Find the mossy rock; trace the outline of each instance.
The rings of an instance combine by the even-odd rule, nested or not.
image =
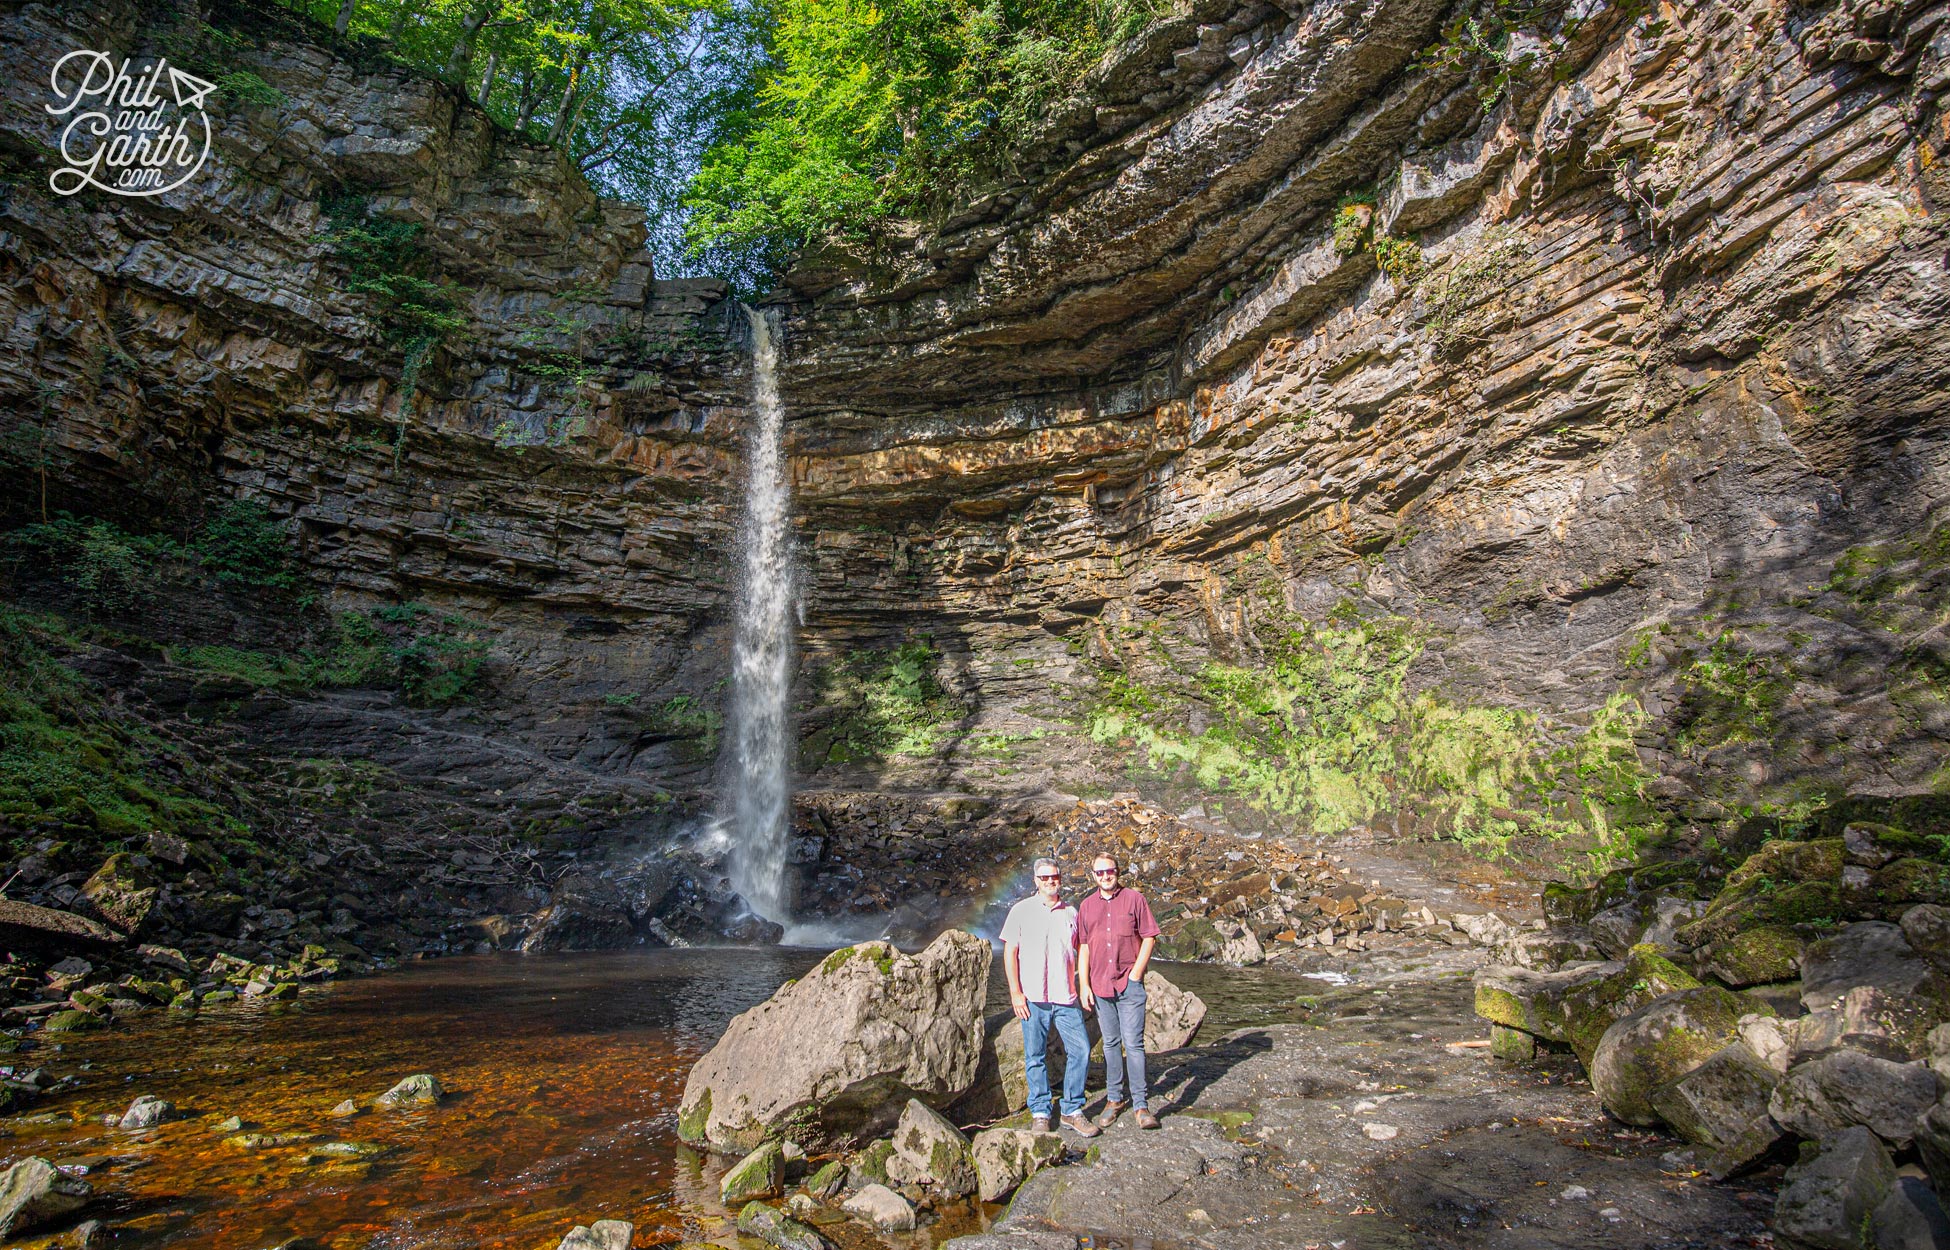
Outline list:
[[[105,1027],[104,1021],[99,1017],[87,1011],[69,1009],[52,1013],[43,1024],[43,1032],[75,1032]]]
[[[1865,898],[1858,900],[1851,895],[1846,900],[1883,919],[1896,920],[1910,907],[1921,904],[1950,905],[1950,868],[1932,860],[1912,857],[1896,860],[1872,874]]]
[[[870,1143],[850,1163],[848,1183],[856,1189],[871,1184],[892,1185],[887,1169],[887,1162],[894,1152],[893,1142],[889,1139],[881,1139]]]
[[[1603,875],[1591,886],[1582,888],[1556,882],[1547,884],[1542,891],[1541,902],[1546,917],[1555,928],[1588,924],[1598,913],[1644,894],[1660,893],[1682,898],[1699,898],[1701,866],[1691,861],[1670,861],[1613,870]]]
[[[1701,953],[1698,962],[1701,972],[1735,989],[1790,980],[1798,975],[1804,944],[1800,935],[1783,925],[1763,925],[1734,935]]]
[[[1223,948],[1227,941],[1211,920],[1204,917],[1191,917],[1177,931],[1164,937],[1160,943],[1159,954],[1165,958],[1182,962],[1208,961],[1214,959]]]
[[[1491,1029],[1491,1053],[1497,1058],[1513,1062],[1527,1062],[1535,1058],[1537,1046],[1537,1037],[1524,1031],[1500,1025],[1493,1025]]]
[[[773,1140],[762,1145],[747,1155],[725,1173],[721,1181],[721,1196],[725,1207],[734,1207],[754,1199],[778,1196],[783,1191],[784,1155],[782,1144]]]
[[[1764,845],[1728,875],[1726,883],[1701,918],[1677,929],[1676,937],[1690,947],[1713,945],[1748,930],[1769,925],[1788,926],[1840,919],[1846,914],[1839,887],[1844,858],[1841,838],[1806,841],[1775,841]]]
[[[1602,1034],[1587,1065],[1594,1090],[1608,1110],[1628,1123],[1645,1126],[1662,1123],[1653,1101],[1655,1093],[1690,1073],[1737,1038],[1737,1021],[1756,1009],[1753,1000],[1716,986],[1700,986],[1660,996],[1613,1022]]]
[[[712,1091],[706,1088],[696,1102],[687,1106],[680,1106],[678,1114],[678,1132],[681,1140],[695,1144],[709,1144],[706,1132],[712,1109]]]
[[[805,1181],[804,1188],[809,1195],[822,1201],[830,1198],[845,1185],[849,1168],[844,1161],[835,1159],[824,1164]]]

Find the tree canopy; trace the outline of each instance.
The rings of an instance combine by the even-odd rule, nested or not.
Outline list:
[[[1101,51],[1142,26],[1159,0],[284,0],[344,35],[376,43],[396,58],[456,85],[503,124],[564,151],[600,188],[649,209],[653,249],[664,272],[716,272],[760,286],[797,246],[826,235],[858,232],[891,213],[914,208],[996,154]]]

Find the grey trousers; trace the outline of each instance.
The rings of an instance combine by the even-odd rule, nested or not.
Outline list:
[[[1135,1108],[1147,1108],[1146,1063],[1144,1044],[1146,994],[1141,982],[1133,980],[1116,997],[1096,997],[1096,1008],[1103,1045],[1108,1101],[1126,1102],[1126,1082],[1128,1077],[1128,1099]]]

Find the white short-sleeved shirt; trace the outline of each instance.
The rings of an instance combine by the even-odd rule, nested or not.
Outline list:
[[[1077,1002],[1076,967],[1078,944],[1077,910],[1068,904],[1052,909],[1034,894],[1012,906],[1000,935],[1004,944],[1019,948],[1020,978],[1025,997],[1032,1002],[1071,1004]]]

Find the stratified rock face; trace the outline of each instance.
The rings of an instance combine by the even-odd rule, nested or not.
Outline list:
[[[1782,802],[1823,787],[1923,787],[1949,734],[1934,507],[1950,485],[1943,392],[1950,365],[1938,104],[1947,55],[1927,14],[1819,6],[1792,20],[1767,0],[1662,7],[1585,3],[1501,83],[1429,50],[1449,8],[1432,0],[1195,0],[1110,57],[1017,153],[1021,176],[929,230],[895,231],[873,255],[809,254],[783,297],[789,449],[806,565],[806,675],[897,638],[930,637],[956,709],[935,737],[864,759],[819,712],[815,781],[1036,789],[1097,783],[1103,750],[1149,749],[1127,721],[1091,740],[1100,671],[1166,686],[1214,659],[1260,670],[1294,621],[1413,619],[1400,696],[1436,698],[1458,733],[1500,726],[1527,741],[1497,757],[1519,773],[1601,720],[1667,796]],[[718,286],[653,282],[634,215],[597,199],[555,155],[503,133],[445,88],[363,62],[296,24],[236,53],[286,100],[216,107],[217,150],[199,181],[161,201],[55,198],[28,155],[0,208],[0,405],[47,452],[51,506],[181,521],[212,499],[248,496],[295,520],[302,563],[338,605],[409,599],[466,611],[492,631],[500,689],[485,727],[399,721],[355,701],[259,701],[264,736],[312,755],[370,755],[487,806],[525,786],[643,811],[671,779],[702,783],[712,739],[672,724],[704,717],[723,664],[734,448],[747,384]],[[405,385],[402,352],[332,252],[322,200],[350,186],[386,216],[419,223],[429,262],[461,291],[469,323]],[[74,46],[139,52],[153,20],[117,1],[24,9],[0,31],[0,153],[45,149],[47,68]],[[1787,925],[1840,890],[1877,899],[1888,921],[1941,888],[1897,859],[1753,903]],[[1459,818],[1446,780],[1412,794],[1389,782],[1333,818],[1344,826],[1396,805],[1412,832],[1451,832]],[[1297,819],[1317,786],[1284,779],[1254,799]],[[8,459],[5,499],[37,497],[39,477]],[[1334,229],[1345,197],[1374,201],[1356,232]],[[1636,941],[1645,916],[1613,916],[1608,941]],[[1197,784],[1241,785],[1217,764]]]
[[[685,1139],[728,1152],[750,1150],[769,1138],[789,1137],[808,1148],[833,1141],[866,1139],[894,1124],[908,1099],[943,1106],[973,1082],[981,1049],[981,1011],[992,954],[987,941],[950,930],[917,955],[902,955],[887,943],[868,943],[837,951],[804,977],[733,1020],[718,1043],[692,1068],[679,1109],[679,1132]]]

